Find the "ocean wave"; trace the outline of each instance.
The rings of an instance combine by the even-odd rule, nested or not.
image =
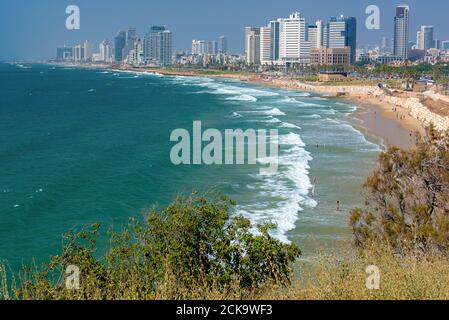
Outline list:
[[[312,114],[314,115],[305,115],[299,116],[299,118],[306,119],[319,119],[323,118],[321,116],[317,114]]]
[[[261,115],[278,116],[285,116],[286,114],[277,108],[267,107],[256,107],[255,110],[245,110],[239,111],[240,113],[249,114]]]
[[[298,126],[291,123],[281,123],[283,124],[278,127],[282,128],[293,129],[297,129],[301,130],[301,127]]]
[[[277,108],[275,108],[265,111],[264,112],[265,114],[275,116],[285,116],[286,114]]]
[[[244,95],[235,96],[227,98],[226,100],[233,101],[242,101],[257,102],[258,100],[258,99],[250,95],[242,94]]]
[[[264,117],[260,119],[248,120],[248,122],[257,122],[262,123],[273,124],[282,123],[282,121],[277,118],[272,116],[267,116],[269,117]]]
[[[277,229],[272,231],[272,235],[285,243],[289,243],[287,233],[296,228],[296,223],[299,217],[299,213],[304,210],[304,207],[314,207],[318,204],[314,200],[308,197],[312,185],[309,175],[309,162],[313,160],[310,154],[304,148],[304,144],[299,135],[293,133],[279,137],[280,142],[291,147],[283,149],[282,153],[279,157],[279,169],[277,173],[269,175],[255,175],[254,177],[259,184],[257,189],[261,191],[255,197],[256,202],[250,205],[237,207],[237,214],[242,215],[250,219],[254,224],[261,224],[270,221],[277,225]],[[272,163],[275,159],[269,157],[257,160],[261,164],[267,164]]]
[[[237,112],[233,112],[229,117],[230,118],[239,118],[243,117],[242,115]]]
[[[290,134],[284,135],[280,135],[279,137],[279,141],[278,141],[280,145],[297,145],[295,146],[305,147],[305,144],[302,140],[299,134],[294,133],[292,132],[288,133]]]

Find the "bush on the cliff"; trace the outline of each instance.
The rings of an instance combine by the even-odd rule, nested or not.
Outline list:
[[[289,265],[301,254],[296,246],[282,243],[269,235],[271,225],[261,226],[255,234],[249,221],[243,218],[231,218],[229,210],[232,203],[226,199],[217,199],[211,200],[193,195],[191,198],[179,198],[171,205],[161,212],[151,211],[143,224],[133,220],[123,233],[110,233],[110,248],[104,256],[97,252],[96,240],[100,225],[93,225],[77,233],[69,233],[66,237],[61,255],[54,257],[51,261],[41,272],[29,271],[22,274],[20,283],[13,289],[15,298],[23,299],[144,299],[211,298],[210,292],[220,293],[222,299],[228,295],[237,298],[249,293],[253,293],[268,284],[289,285],[292,270]],[[78,266],[80,273],[80,290],[67,290],[65,280],[65,269],[71,265]]]
[[[364,186],[366,201],[365,207],[352,210],[350,224],[354,233],[357,246],[364,247],[373,243],[385,242],[392,247],[395,253],[401,255],[431,252],[436,252],[449,254],[449,134],[436,131],[431,127],[426,130],[425,135],[418,135],[416,146],[409,150],[402,150],[392,147],[380,155],[378,168],[374,172],[367,180]]]

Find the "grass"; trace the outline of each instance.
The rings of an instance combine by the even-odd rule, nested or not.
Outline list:
[[[121,294],[113,298],[129,300],[139,299],[156,300],[186,299],[193,300],[234,300],[238,299],[261,300],[406,300],[444,300],[449,299],[449,261],[447,257],[441,256],[425,256],[421,255],[402,258],[396,256],[385,246],[373,247],[362,252],[354,252],[350,246],[342,253],[337,254],[320,252],[310,261],[300,263],[297,267],[298,274],[290,286],[268,285],[256,292],[243,292],[238,289],[238,284],[225,290],[211,285],[204,286],[198,283],[194,289],[180,287],[174,274],[167,269],[163,281],[158,291],[151,295],[144,297],[135,289],[139,287],[139,279],[131,277],[134,271],[130,270],[129,275],[132,279],[126,281],[126,287],[116,284],[120,288]],[[367,266],[378,266],[380,273],[380,290],[369,290],[366,286],[366,280],[371,275],[366,272]],[[10,289],[15,287],[12,283],[6,286],[6,270],[5,266],[0,266],[0,271],[3,281],[0,299],[15,299]],[[98,292],[90,292],[88,297],[82,296],[61,295],[59,299],[108,299]]]
[[[449,299],[449,260],[442,256],[412,256],[405,258],[396,257],[387,247],[373,248],[355,255],[349,250],[342,256],[327,254],[320,254],[311,262],[304,266],[304,270],[301,276],[296,278],[291,287],[287,289],[276,289],[267,292],[257,298],[264,299],[295,300],[445,300]],[[380,272],[380,286],[378,290],[369,290],[366,285],[367,278],[371,275],[366,272],[368,266],[377,266]]]

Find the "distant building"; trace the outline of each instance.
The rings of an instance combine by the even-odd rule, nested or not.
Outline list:
[[[246,59],[246,63],[250,65],[255,64],[259,64],[260,62],[260,28],[254,27],[248,27],[246,28],[245,37],[245,47]]]
[[[160,42],[159,48],[158,61],[160,65],[164,66],[168,66],[172,64],[173,46],[173,39],[172,32],[168,30],[159,33],[159,44]]]
[[[218,53],[218,45],[217,41],[212,41],[208,43],[208,54],[213,55],[217,55]]]
[[[309,25],[308,28],[308,41],[310,42],[310,46],[311,50],[320,48],[324,46],[325,46],[324,39],[324,34],[325,28],[323,22],[319,20],[314,24],[316,25]]]
[[[136,28],[129,28],[126,33],[126,41],[130,40],[131,41],[135,40],[137,37],[137,33]]]
[[[347,73],[343,72],[322,72],[318,74],[319,78],[319,81],[343,81],[347,79]]]
[[[433,48],[441,50],[441,40],[437,39],[434,39]]]
[[[330,48],[342,48],[349,47],[351,51],[350,63],[352,64],[356,62],[357,35],[357,22],[356,18],[352,17],[347,17],[341,16],[337,18],[332,18],[328,25],[327,30],[327,43],[326,45]]]
[[[123,53],[123,49],[125,48],[127,36],[125,31],[120,31],[117,35],[114,40],[114,56],[115,62],[120,63],[124,60]]]
[[[207,53],[207,42],[204,40],[192,40],[192,54],[195,55],[203,55]]]
[[[153,63],[158,64],[164,66],[170,65],[172,60],[173,49],[173,45],[172,32],[167,30],[165,26],[152,26],[145,36],[143,40],[143,57],[147,63]]]
[[[220,36],[219,39],[219,53],[223,54],[227,54],[228,52],[228,41],[226,37],[224,36]]]
[[[73,47],[72,60],[74,60],[76,62],[84,61],[85,57],[84,52],[84,46],[82,45],[77,45]]]
[[[280,22],[278,21],[270,21],[269,26],[271,31],[270,48],[270,60],[273,61],[278,61],[280,57]]]
[[[112,57],[111,47],[108,41],[106,40],[105,40],[101,42],[99,46],[99,50],[100,58],[99,56],[100,61],[107,62],[111,62],[111,55]]]
[[[71,60],[73,55],[73,48],[64,46],[64,47],[57,48],[57,52],[56,59],[59,61],[64,61]]]
[[[417,49],[422,50],[427,50],[435,47],[434,38],[434,27],[432,26],[421,26],[421,30],[417,32]]]
[[[302,65],[306,65],[310,63],[310,44],[307,40],[307,26],[305,18],[304,19],[298,11],[291,14],[289,18],[285,18],[279,19],[280,25],[280,59],[283,64],[290,65],[297,64]]]
[[[381,56],[377,57],[376,61],[381,64],[388,64],[400,62],[404,61],[404,59],[402,56],[398,56],[384,55],[386,56]]]
[[[88,61],[92,59],[92,46],[90,42],[91,41],[86,40],[84,43],[83,48],[84,46],[84,55],[83,59],[84,61]]]
[[[424,59],[424,58],[426,55],[426,51],[417,49],[413,49],[409,51],[409,59],[412,61],[416,61]]]
[[[444,50],[449,50],[449,41],[442,41],[441,44],[441,49]]]
[[[311,54],[311,64],[317,66],[328,66],[345,65],[349,65],[351,62],[351,47],[337,48],[332,48],[320,47],[322,48],[312,49]]]
[[[167,27],[163,26],[152,26],[149,31],[145,34],[144,39],[143,45],[144,57],[147,62],[150,61],[158,61],[158,56],[160,51],[159,46],[160,42],[159,37],[160,37],[160,33],[165,31]]]
[[[271,64],[272,60],[271,59],[272,56],[271,51],[271,28],[269,25],[268,27],[264,27],[260,28],[260,61],[262,65],[264,65]]]
[[[410,24],[409,17],[410,9],[408,5],[398,5],[396,8],[396,14],[394,20],[394,49],[393,56],[399,57],[403,60],[408,60],[408,52],[407,48],[409,40],[409,22]]]
[[[135,38],[133,41],[133,46],[131,50],[129,52],[126,58],[126,63],[136,66],[143,65],[145,61],[143,55],[143,40],[140,38]]]
[[[123,54],[122,52],[123,59],[127,59],[133,49],[134,49],[135,43],[137,39],[137,33],[135,28],[129,28],[126,32],[126,38],[125,45],[123,49]]]

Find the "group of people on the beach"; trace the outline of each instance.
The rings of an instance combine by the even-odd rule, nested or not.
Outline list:
[[[395,107],[392,107],[392,111],[396,113],[396,118],[402,121],[402,120],[406,120],[407,116],[399,113],[398,114],[397,107],[393,106]]]

